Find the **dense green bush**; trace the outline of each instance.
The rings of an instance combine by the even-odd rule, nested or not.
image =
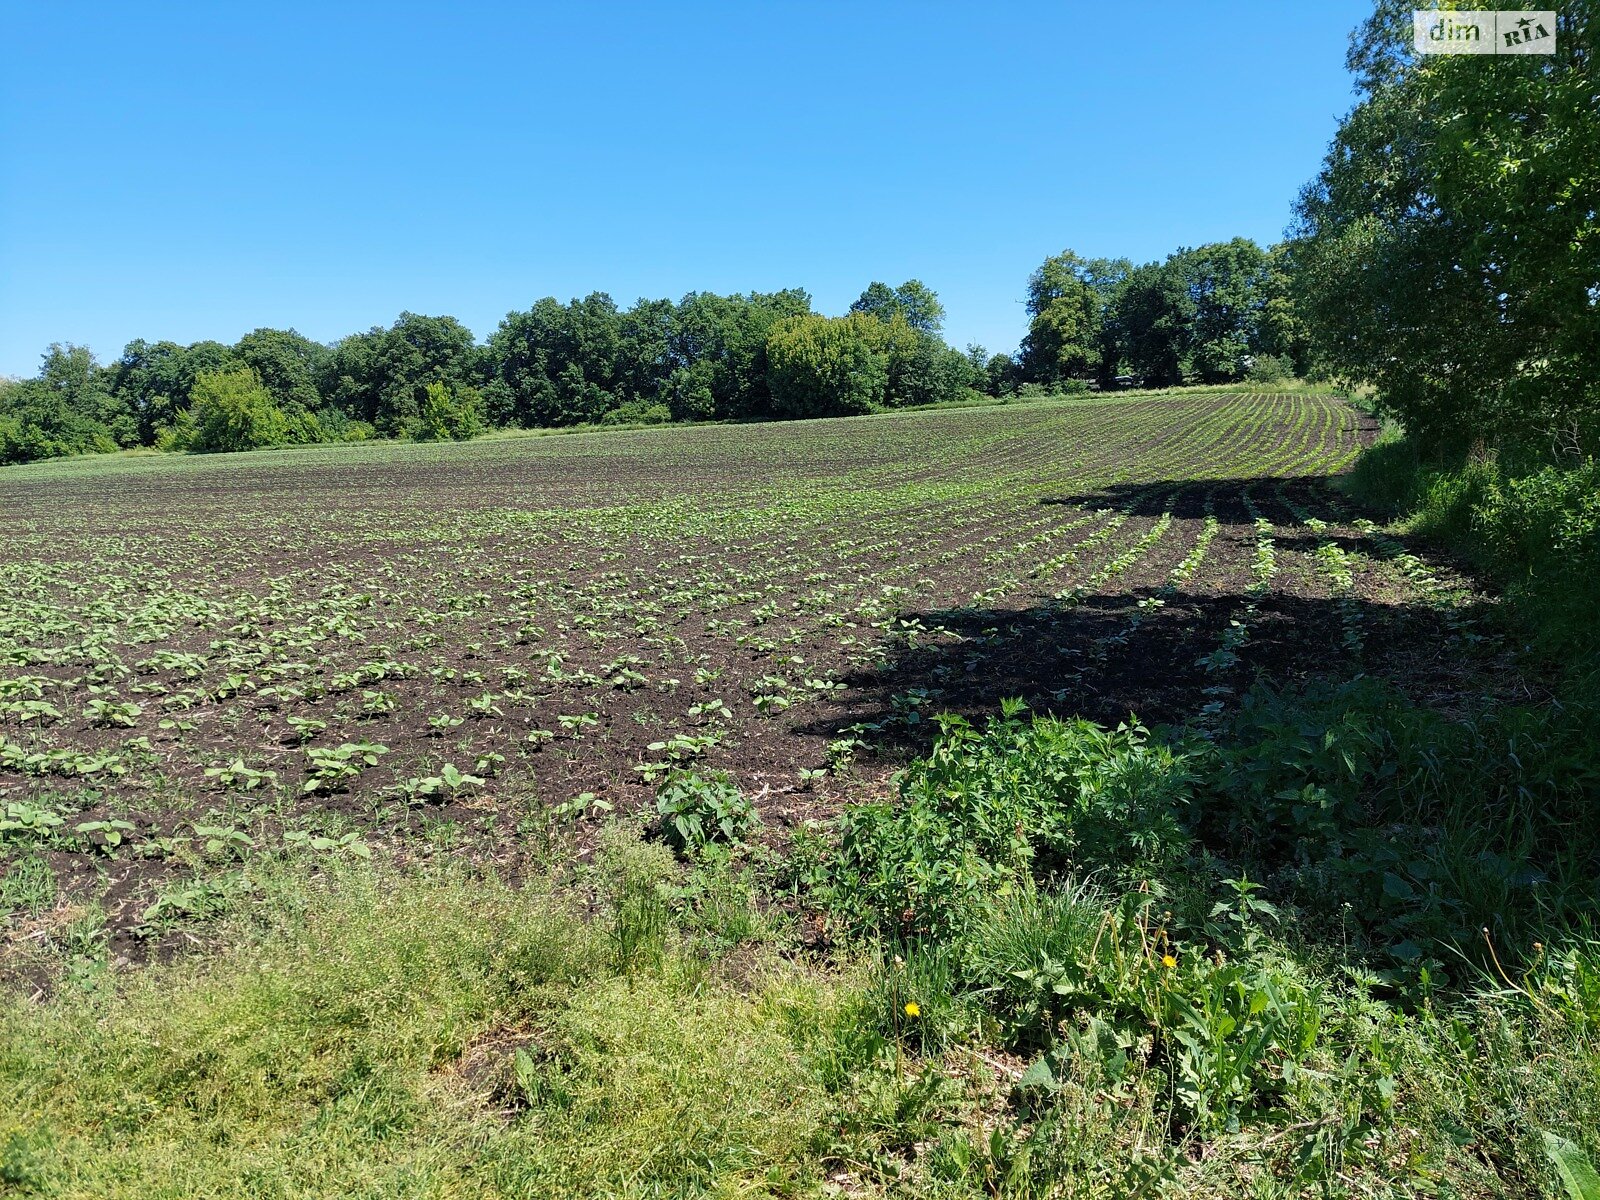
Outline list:
[[[1190,777],[1182,756],[1135,724],[1108,731],[1084,720],[1022,719],[1020,705],[1012,705],[980,732],[956,716],[943,716],[939,743],[903,775],[897,801],[854,806],[841,821],[839,844],[825,898],[851,930],[901,937],[944,937],[980,916],[983,898],[1033,877],[1048,878],[1067,871],[1103,871],[1128,882],[1160,879],[1188,850],[1183,816],[1190,801]]]
[[[1487,928],[1510,959],[1525,957],[1541,934],[1596,915],[1597,898],[1588,882],[1600,868],[1600,745],[1591,734],[1600,710],[1592,693],[1575,688],[1562,704],[1485,704],[1449,715],[1409,700],[1392,686],[1362,678],[1342,683],[1316,682],[1281,692],[1258,686],[1209,740],[1189,743],[1202,784],[1197,793],[1195,829],[1203,842],[1271,877],[1321,922],[1339,926],[1381,965],[1460,955],[1487,963],[1483,932]]]
[[[1255,356],[1245,373],[1245,377],[1248,381],[1258,383],[1281,383],[1293,379],[1295,374],[1294,364],[1288,356],[1263,354]]]
[[[1349,473],[1335,483],[1377,516],[1390,520],[1410,512],[1418,504],[1422,482],[1421,451],[1415,440],[1406,437],[1400,428],[1391,422],[1385,424],[1376,441],[1361,453]]]
[[[897,802],[854,806],[839,821],[838,845],[818,895],[850,931],[888,939],[895,952],[874,984],[881,1031],[927,1052],[974,1036],[993,1020],[1008,1047],[1058,1049],[1031,1072],[1028,1083],[1044,1091],[1063,1086],[1055,1065],[1082,1056],[1092,1043],[1119,1075],[1152,1054],[1164,1061],[1177,1120],[1208,1136],[1238,1126],[1245,1113],[1281,1102],[1288,1088],[1282,1064],[1304,1061],[1318,1044],[1321,1017],[1316,995],[1294,970],[1263,950],[1276,911],[1250,882],[1187,871],[1218,896],[1206,920],[1180,924],[1157,900],[1194,859],[1187,819],[1197,781],[1190,763],[1200,755],[1154,739],[1138,725],[1106,730],[1085,721],[1025,720],[1015,703],[980,732],[957,717],[943,717],[936,747],[906,772]],[[1227,953],[1203,954],[1190,940],[1224,947]]]
[[[188,431],[183,439],[185,448],[200,452],[240,451],[283,444],[291,440],[291,424],[253,368],[239,367],[221,371],[203,373],[196,379],[188,414]]]
[[[330,406],[318,410],[314,415],[324,440],[332,442],[345,442],[366,441],[376,437],[376,429],[367,422],[352,419],[343,410]]]
[[[664,403],[648,403],[642,400],[634,400],[625,403],[605,414],[602,423],[610,425],[659,425],[669,423],[673,420],[673,411]]]
[[[1423,533],[1435,528],[1471,550],[1472,556],[1505,583],[1513,600],[1530,609],[1556,646],[1569,656],[1577,643],[1590,651],[1600,647],[1594,615],[1595,582],[1600,579],[1600,464],[1593,459],[1519,470],[1493,458],[1471,464],[1457,474],[1438,476],[1431,480],[1415,525]]]
[[[9,388],[0,402],[0,463],[23,462],[86,453],[101,453],[117,449],[117,443],[106,427],[71,409],[64,400],[29,381]]]
[[[476,389],[463,386],[452,386],[440,380],[426,385],[418,416],[406,426],[413,440],[426,441],[469,440],[484,430],[482,398]]]
[[[759,823],[759,816],[751,803],[724,772],[703,773],[674,768],[657,789],[657,805],[661,832],[671,844],[685,851],[697,850],[715,842],[739,844]]]
[[[0,380],[0,463],[109,451],[136,442],[138,433],[134,420],[119,406],[90,354],[81,347],[53,345],[44,357],[39,376],[25,381]]]
[[[882,404],[888,381],[888,358],[881,350],[881,326],[875,319],[858,313],[838,319],[815,315],[788,318],[776,325],[767,342],[768,381],[776,414],[786,417],[814,417],[863,414]]]
[[[1292,1170],[1305,1186],[1363,1162],[1375,1167],[1407,1135],[1425,1138],[1430,1169],[1476,1178],[1449,1135],[1488,1094],[1505,1098],[1489,1136],[1504,1171],[1537,1180],[1550,1170],[1537,1131],[1583,1129],[1600,1096],[1580,1067],[1564,1073],[1566,1096],[1525,1082],[1534,1043],[1593,1063],[1592,1049],[1573,1050],[1600,1022],[1600,967],[1579,931],[1598,914],[1591,882],[1600,866],[1600,751],[1591,734],[1595,711],[1502,706],[1446,716],[1370,678],[1250,691],[1233,714],[1192,731],[1106,730],[1081,721],[1025,720],[1015,703],[981,732],[947,715],[934,749],[905,772],[896,801],[850,807],[807,876],[839,931],[880,946],[864,1015],[880,1035],[925,1055],[976,1042],[1038,1055],[1016,1085],[1026,1139],[942,1149],[938,1161],[960,1179],[979,1169],[1023,1172],[1031,1182],[1106,1169],[1106,1151],[1084,1157],[1065,1134],[1073,1120],[1106,1121],[1106,1111],[1080,1108],[1085,1093],[1155,1114],[1175,1139],[1204,1141],[1307,1122]],[[1402,1099],[1396,1082],[1407,1070],[1430,1075]],[[1473,991],[1481,977],[1495,980],[1495,1012]],[[1309,967],[1336,944],[1333,977]]]
[[[833,850],[811,875],[818,898],[846,933],[920,943],[965,938],[978,926],[997,927],[995,903],[1019,889],[1093,877],[1105,886],[1167,896],[1185,921],[1196,921],[1200,894],[1217,883],[1206,863],[1224,860],[1296,901],[1314,924],[1341,927],[1350,948],[1396,979],[1411,977],[1427,958],[1435,983],[1447,977],[1443,961],[1452,954],[1488,964],[1482,931],[1487,928],[1509,962],[1526,957],[1542,932],[1600,916],[1600,901],[1588,883],[1600,869],[1600,746],[1592,736],[1600,705],[1576,695],[1560,706],[1499,704],[1446,716],[1369,677],[1343,682],[1313,682],[1281,692],[1260,685],[1244,696],[1236,712],[1200,733],[1179,729],[1154,737],[1136,725],[1107,730],[1086,721],[1023,720],[1015,705],[981,732],[949,716],[932,751],[905,772],[894,801],[853,806],[840,818]]]

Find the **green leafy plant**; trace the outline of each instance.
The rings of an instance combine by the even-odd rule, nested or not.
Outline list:
[[[388,747],[366,742],[348,743],[332,748],[312,748],[307,751],[311,772],[301,789],[306,793],[337,790],[359,776],[364,768],[376,765],[381,757],[389,752]]]
[[[1022,720],[1021,702],[1010,702],[982,733],[957,716],[940,716],[941,736],[932,751],[904,774],[896,802],[856,805],[841,819],[838,852],[824,900],[854,928],[903,936],[947,936],[983,910],[983,899],[1036,873],[1074,866],[1086,871],[1108,871],[1129,881],[1161,878],[1180,862],[1191,846],[1184,818],[1192,797],[1192,772],[1184,757],[1134,724],[1107,731],[1086,721]]]
[[[129,702],[121,702],[105,698],[93,698],[85,705],[85,715],[91,724],[102,727],[113,727],[130,728],[134,726],[142,710],[139,705]]]
[[[208,825],[196,824],[193,828],[194,834],[200,841],[201,850],[205,857],[213,859],[246,859],[256,847],[255,841],[243,831],[231,825]]]
[[[674,845],[683,850],[693,850],[715,841],[740,844],[761,822],[754,807],[724,773],[703,774],[681,769],[671,769],[657,791],[657,807],[663,831]]]
[[[285,719],[291,728],[289,739],[297,744],[302,744],[324,731],[327,727],[327,721],[291,715]]]
[[[52,808],[24,801],[8,801],[0,812],[0,844],[46,841],[53,837],[64,821],[63,817]]]
[[[481,776],[464,773],[452,763],[446,763],[441,768],[438,776],[414,777],[397,786],[407,795],[419,798],[429,798],[443,794],[455,796],[483,785],[485,781]]]
[[[1546,1155],[1554,1168],[1570,1200],[1600,1200],[1600,1176],[1580,1147],[1570,1140],[1543,1130],[1541,1138]]]
[[[205,776],[210,779],[214,779],[223,787],[241,791],[251,791],[264,785],[276,783],[278,777],[276,772],[269,770],[260,770],[249,767],[242,759],[233,759],[227,764],[205,768]]]
[[[335,838],[302,830],[289,830],[282,835],[286,846],[303,847],[319,853],[342,854],[362,859],[370,859],[372,855],[371,847],[359,838],[359,834],[352,831]]]
[[[573,821],[589,819],[597,814],[611,812],[614,807],[610,802],[598,797],[593,792],[584,792],[553,806],[551,810],[556,819]]]
[[[92,844],[109,854],[121,846],[127,836],[135,831],[135,826],[130,822],[114,819],[103,819],[82,822],[74,826],[74,833],[89,840]]]

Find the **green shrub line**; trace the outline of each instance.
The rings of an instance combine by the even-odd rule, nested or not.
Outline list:
[[[1379,442],[1363,454],[1342,485],[1354,499],[1473,564],[1502,588],[1536,643],[1568,663],[1590,666],[1599,647],[1594,616],[1595,581],[1600,578],[1600,463],[1591,457],[1558,458],[1521,448],[1479,449],[1469,456],[1432,455],[1397,427],[1389,427]]]

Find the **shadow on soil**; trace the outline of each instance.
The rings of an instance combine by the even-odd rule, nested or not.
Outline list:
[[[1261,678],[1278,686],[1314,676],[1380,675],[1436,702],[1482,695],[1472,647],[1462,640],[1459,621],[1423,604],[1398,606],[1353,598],[1344,604],[1277,593],[1258,604],[1234,663],[1214,657],[1233,621],[1244,619],[1249,599],[1245,594],[1179,595],[1157,608],[1139,609],[1139,602],[1155,599],[1157,588],[1093,595],[1068,608],[1045,606],[1019,610],[964,608],[907,613],[928,629],[948,632],[897,644],[881,667],[844,676],[849,692],[802,732],[833,737],[851,724],[878,726],[869,739],[893,760],[924,752],[936,731],[931,716],[952,710],[981,725],[1009,697],[1022,697],[1033,710],[1115,724],[1135,716],[1148,726],[1189,721],[1211,699],[1229,700]],[[1348,627],[1358,628],[1364,640],[1358,655],[1342,644]]]
[[[1044,604],[1025,609],[955,608],[903,614],[928,629],[949,632],[895,643],[881,667],[844,676],[849,689],[829,712],[803,732],[832,736],[851,724],[878,725],[873,740],[895,758],[923,752],[934,734],[931,715],[948,709],[980,723],[1008,697],[1021,697],[1035,710],[1114,724],[1135,715],[1146,724],[1177,724],[1191,719],[1211,699],[1229,700],[1260,679],[1279,686],[1319,675],[1343,677],[1364,673],[1387,678],[1418,698],[1443,705],[1481,695],[1486,657],[1500,652],[1495,643],[1462,631],[1489,628],[1492,623],[1482,605],[1444,611],[1423,603],[1392,604],[1359,592],[1342,600],[1272,591],[1247,619],[1251,598],[1240,590],[1216,595],[1184,591],[1160,604],[1156,585],[1091,595],[1071,606]],[[1168,512],[1181,521],[1216,516],[1227,539],[1254,539],[1253,520],[1241,497],[1247,489],[1259,511],[1275,524],[1274,545],[1280,554],[1313,554],[1326,539],[1350,552],[1373,550],[1344,529],[1319,534],[1301,525],[1292,505],[1337,527],[1355,520],[1359,508],[1318,476],[1133,481],[1042,499],[1038,503],[1111,508],[1149,518]],[[1247,622],[1249,633],[1232,664],[1214,658],[1234,621]],[[1441,559],[1411,538],[1396,538],[1406,550]],[[1359,653],[1345,646],[1351,630],[1360,634]]]
[[[1134,480],[1039,499],[1039,505],[1064,505],[1089,508],[1113,507],[1136,516],[1155,517],[1167,512],[1180,519],[1201,519],[1206,515],[1208,499],[1220,521],[1248,521],[1248,511],[1240,498],[1247,492],[1269,520],[1290,523],[1296,520],[1281,498],[1310,510],[1312,514],[1333,522],[1349,519],[1356,506],[1330,489],[1326,476],[1232,477],[1197,479]]]
[[[1251,535],[1254,519],[1242,498],[1247,492],[1259,512],[1275,525],[1274,543],[1282,551],[1312,553],[1326,540],[1351,554],[1372,549],[1340,526],[1348,526],[1363,515],[1359,504],[1334,489],[1327,476],[1305,475],[1130,481],[1039,499],[1040,506],[1062,505],[1088,509],[1112,508],[1136,517],[1155,518],[1168,513],[1178,520],[1200,520],[1212,514],[1225,526],[1243,527],[1229,532]],[[1471,565],[1416,537],[1396,537],[1405,549],[1470,578]],[[1303,526],[1295,508],[1334,527],[1321,535]]]

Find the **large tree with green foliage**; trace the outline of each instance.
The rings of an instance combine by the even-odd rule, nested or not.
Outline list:
[[[1050,385],[1092,373],[1105,380],[1116,373],[1118,353],[1114,342],[1108,341],[1106,326],[1108,311],[1132,266],[1126,259],[1085,259],[1067,249],[1047,259],[1029,277],[1026,303],[1030,324],[1019,355],[1020,373],[1028,381]]]
[[[53,344],[43,357],[39,375],[26,381],[8,381],[0,393],[0,462],[15,462],[110,450],[137,444],[139,429],[135,416],[113,390],[113,373],[100,366],[86,348],[68,344]]]
[[[1250,358],[1260,347],[1259,328],[1266,298],[1267,254],[1251,239],[1235,238],[1227,242],[1212,243],[1178,253],[1176,265],[1189,292],[1191,329],[1188,340],[1189,367],[1202,383],[1232,382],[1244,376]]]
[[[893,289],[880,282],[873,282],[851,306],[849,311],[871,316],[887,324],[897,317],[903,319],[914,330],[936,336],[942,328],[945,311],[935,292],[919,280],[912,279]]]
[[[113,392],[113,373],[100,365],[88,348],[71,344],[52,344],[43,357],[38,382],[57,396],[70,411],[103,427],[119,447],[137,444],[138,433],[137,422],[128,408]]]
[[[528,311],[508,314],[490,340],[485,359],[500,396],[496,409],[509,405],[511,415],[521,424],[532,426],[560,426],[598,420],[618,403],[618,359],[623,340],[623,323],[615,302],[606,293],[594,293],[564,305],[549,296],[536,302]]]
[[[1352,40],[1348,62],[1357,79],[1359,102],[1341,124],[1318,177],[1299,198],[1293,249],[1298,303],[1314,334],[1316,352],[1330,369],[1350,379],[1375,385],[1381,402],[1425,442],[1441,447],[1479,441],[1517,441],[1600,449],[1600,80],[1600,3],[1576,0],[1561,7],[1553,55],[1416,55],[1411,47],[1412,5],[1384,0]]]
[[[1134,373],[1150,386],[1168,386],[1181,383],[1189,366],[1193,332],[1194,303],[1187,281],[1176,255],[1161,263],[1147,263],[1131,270],[1119,288],[1107,314],[1111,341]]]
[[[451,316],[434,317],[404,312],[389,329],[377,328],[340,340],[317,365],[321,395],[355,418],[369,422],[386,434],[404,433],[419,418],[428,383],[441,382],[453,387],[476,384],[480,369],[480,352],[471,331]]]
[[[1294,293],[1294,264],[1290,244],[1281,241],[1269,249],[1261,287],[1261,297],[1253,347],[1255,353],[1284,360],[1296,376],[1306,376],[1312,368],[1310,333]]]
[[[689,293],[679,304],[670,349],[672,368],[661,396],[676,419],[758,418],[772,415],[774,408],[768,376],[768,339],[779,322],[811,313],[810,297],[803,289],[794,288],[772,293],[724,296],[711,293]]]
[[[651,404],[659,402],[675,364],[673,346],[678,327],[678,307],[668,299],[640,299],[621,315],[615,369],[615,386],[624,403]]]
[[[255,371],[278,405],[287,412],[312,413],[322,406],[323,399],[316,382],[330,353],[329,347],[305,337],[293,330],[258,328],[239,340],[233,349],[233,357]]]
[[[1021,363],[1024,376],[1031,381],[1048,384],[1085,375],[1097,357],[1100,328],[1100,300],[1087,278],[1087,262],[1069,250],[1047,259],[1029,278],[1027,304],[1030,325],[1021,347]]]
[[[235,362],[232,350],[218,341],[201,341],[185,347],[170,341],[151,343],[138,339],[127,344],[120,358],[110,367],[113,390],[137,422],[139,442],[146,445],[155,443],[159,430],[172,426],[189,406],[191,392],[199,373],[219,370]]]
[[[483,402],[478,389],[465,385],[453,385],[437,381],[426,385],[418,419],[412,435],[416,440],[466,440],[483,431]]]
[[[982,386],[987,381],[983,364],[973,366],[968,357],[950,348],[939,335],[945,311],[935,292],[915,278],[893,289],[879,282],[872,283],[852,305],[849,313],[872,318],[880,327],[875,336],[876,347],[886,358],[887,383],[882,403],[891,407],[922,405],[952,399],[963,387]]]

